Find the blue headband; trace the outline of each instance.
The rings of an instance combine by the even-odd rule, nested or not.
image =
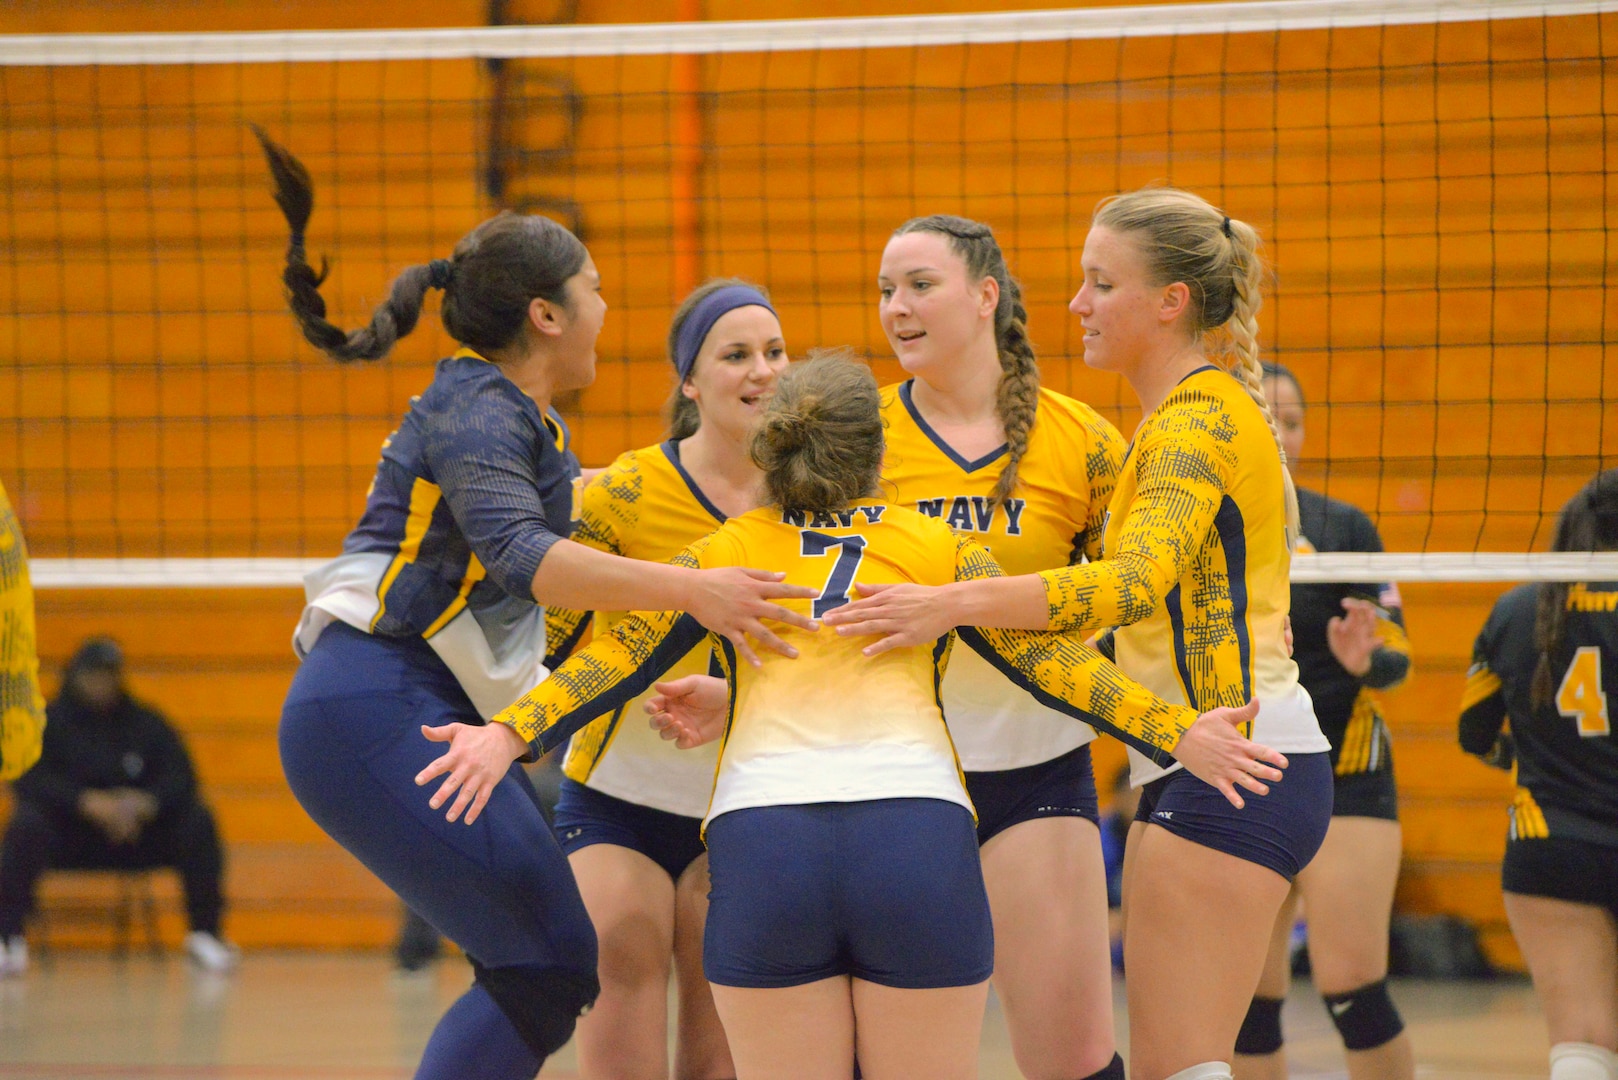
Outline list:
[[[716,322],[729,311],[748,306],[760,306],[775,314],[775,310],[766,297],[757,289],[744,285],[730,285],[717,289],[703,298],[684,321],[677,337],[674,359],[675,368],[682,382],[689,377],[703,343]]]

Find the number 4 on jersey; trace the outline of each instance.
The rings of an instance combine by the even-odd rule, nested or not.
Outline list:
[[[1564,676],[1556,696],[1556,706],[1564,717],[1576,720],[1579,734],[1586,737],[1602,736],[1611,733],[1611,728],[1607,697],[1603,691],[1600,648],[1596,646],[1583,646],[1578,649]]]
[[[802,532],[801,554],[806,557],[824,556],[834,547],[840,551],[822,593],[812,603],[812,617],[818,619],[828,612],[849,602],[848,591],[852,586],[856,570],[863,558],[863,551],[867,542],[865,536],[855,535],[840,537],[813,531]]]

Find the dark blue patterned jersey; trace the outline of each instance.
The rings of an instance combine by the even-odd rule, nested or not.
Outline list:
[[[1572,584],[1568,589],[1561,645],[1549,655],[1550,695],[1536,708],[1531,690],[1541,655],[1534,638],[1539,585],[1529,584],[1511,589],[1498,600],[1477,639],[1463,699],[1459,730],[1462,749],[1505,763],[1499,740],[1507,724],[1514,754],[1517,788],[1511,811],[1510,835],[1513,840],[1555,836],[1618,847],[1618,741],[1614,738],[1608,691],[1618,685],[1618,583]]]
[[[544,678],[544,616],[532,596],[532,580],[550,546],[569,534],[580,467],[568,446],[567,428],[553,412],[546,413],[495,366],[467,348],[438,363],[432,384],[414,400],[397,429],[385,441],[363,515],[346,540],[343,554],[305,579],[309,602],[294,641],[302,656],[333,618],[382,637],[424,637],[455,673],[480,713],[487,717],[512,702]]]

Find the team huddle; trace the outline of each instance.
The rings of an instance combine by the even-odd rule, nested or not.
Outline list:
[[[1285,459],[1304,406],[1295,378],[1257,359],[1261,269],[1256,231],[1189,192],[1154,187],[1104,200],[1093,219],[1074,302],[1089,366],[1121,375],[1139,395],[1143,421],[1128,441],[1092,408],[1041,386],[1019,289],[988,226],[948,215],[916,218],[894,231],[877,270],[881,323],[908,379],[884,388],[849,354],[822,351],[794,364],[768,292],[734,278],[707,283],[683,301],[668,332],[674,376],[666,441],[627,452],[585,484],[552,397],[590,384],[606,307],[588,250],[548,218],[502,214],[469,233],[448,258],[405,270],[367,328],[348,333],[330,323],[303,242],[314,196],[301,164],[261,134],[292,233],[284,279],[304,336],[337,360],[378,359],[416,325],[427,290],[441,289],[444,328],[459,344],[386,443],[363,515],[338,558],[310,577],[280,741],[288,782],[312,818],[469,955],[477,980],[434,1029],[417,1077],[529,1077],[575,1033],[582,1077],[667,1077],[669,974],[677,984],[676,1077],[972,1077],[991,979],[1023,1074],[1051,1080],[1124,1077],[1113,1026],[1106,888],[1089,743],[1102,731],[1124,742],[1142,798],[1124,857],[1124,947],[1132,1077],[1171,1080],[1283,1075],[1275,938],[1302,894],[1332,956],[1315,969],[1357,1076],[1414,1076],[1410,1045],[1362,926],[1334,929],[1327,872],[1399,856],[1387,732],[1362,688],[1394,686],[1410,667],[1395,592],[1332,595],[1293,659],[1291,551],[1334,544],[1351,508],[1293,488]],[[549,826],[520,763],[566,746],[562,795]],[[1299,676],[1321,654],[1338,667],[1336,690],[1316,702]],[[1385,945],[1392,876],[1361,903]]]

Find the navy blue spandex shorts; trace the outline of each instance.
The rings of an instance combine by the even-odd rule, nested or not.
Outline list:
[[[420,724],[483,723],[451,672],[424,640],[377,638],[338,622],[326,628],[295,676],[281,715],[280,745],[283,767],[293,792],[310,817],[413,908],[484,968],[562,969],[593,983],[598,958],[595,934],[569,866],[542,815],[534,789],[520,766],[514,764],[473,825],[445,820],[445,809],[432,809],[427,802],[443,778],[418,788],[413,777],[446,749],[422,736]]]
[[[564,779],[560,786],[560,796],[554,811],[554,830],[562,849],[567,855],[596,844],[610,844],[635,851],[656,862],[676,883],[691,863],[704,852],[700,818],[680,815],[636,804],[592,789],[571,779]]]
[[[1286,755],[1289,763],[1280,782],[1268,782],[1269,794],[1261,796],[1239,788],[1246,807],[1238,810],[1215,788],[1182,769],[1144,785],[1135,819],[1162,827],[1183,838],[1266,867],[1291,881],[1311,860],[1323,842],[1333,811],[1333,774],[1328,752]]]
[[[1099,826],[1099,811],[1090,744],[1086,744],[1049,761],[1014,769],[965,773],[966,787],[978,815],[977,831],[980,845],[1015,825],[1025,821],[1048,817],[1081,817]]]
[[[759,807],[725,812],[707,824],[711,887],[703,967],[710,983],[753,988],[789,987],[844,975],[895,988],[916,989],[975,985],[988,979],[993,969],[993,933],[972,815],[962,806],[938,799],[901,798],[854,802]]]

